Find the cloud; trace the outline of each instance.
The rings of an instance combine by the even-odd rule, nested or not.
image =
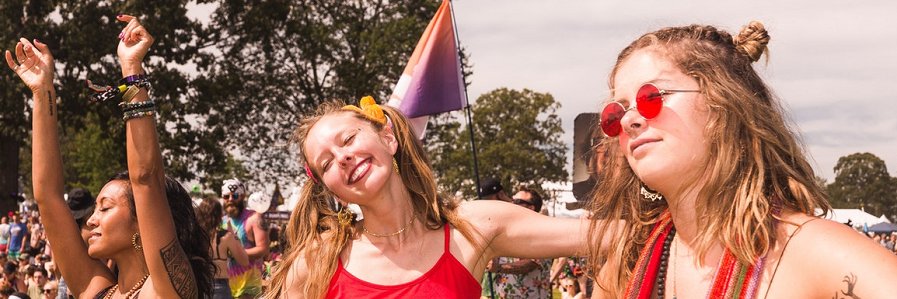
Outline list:
[[[474,65],[469,92],[472,101],[479,95],[499,87],[524,88],[550,93],[563,105],[559,112],[564,124],[565,140],[572,143],[573,119],[581,112],[595,112],[607,94],[607,76],[620,50],[641,34],[663,27],[696,23],[714,25],[734,33],[751,20],[763,21],[771,35],[769,65],[756,64],[757,69],[783,101],[815,160],[817,173],[830,181],[834,178],[832,168],[839,157],[858,152],[870,152],[885,160],[894,175],[897,163],[897,121],[893,120],[897,107],[890,89],[897,85],[897,21],[892,15],[897,9],[897,1],[866,1],[861,4],[845,1],[783,1],[756,3],[649,1],[616,2],[575,0],[559,1],[455,0],[454,7],[461,43],[467,50]]]

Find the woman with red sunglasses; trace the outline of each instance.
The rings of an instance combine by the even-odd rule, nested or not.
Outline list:
[[[780,103],[751,65],[766,51],[769,35],[761,23],[753,21],[735,37],[714,27],[697,25],[661,29],[638,38],[620,53],[610,76],[611,99],[602,109],[601,128],[607,137],[602,144],[612,154],[593,200],[594,216],[590,240],[612,239],[610,246],[592,241],[590,263],[598,275],[594,298],[834,298],[890,298],[897,292],[897,258],[845,225],[817,217],[831,209],[822,188],[814,182],[814,174],[794,130],[789,125]],[[622,229],[616,229],[598,219],[625,219]]]

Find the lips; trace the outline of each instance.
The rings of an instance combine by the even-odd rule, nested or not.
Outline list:
[[[630,144],[630,152],[633,152],[639,147],[646,144],[660,141],[660,139],[659,139],[640,138],[640,139],[633,140]]]
[[[347,181],[347,184],[352,184],[360,180],[363,176],[367,174],[370,169],[371,165],[371,159],[370,158],[363,160],[359,163],[358,163],[351,173],[350,177]]]
[[[96,239],[97,239],[102,235],[99,233],[95,232],[91,232],[89,237],[88,242],[91,243]]]

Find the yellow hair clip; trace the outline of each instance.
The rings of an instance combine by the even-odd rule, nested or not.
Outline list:
[[[387,118],[382,109],[376,102],[373,97],[369,96],[364,96],[359,102],[360,107],[353,105],[345,105],[341,110],[349,110],[358,112],[362,114],[368,118],[383,125],[387,125]]]

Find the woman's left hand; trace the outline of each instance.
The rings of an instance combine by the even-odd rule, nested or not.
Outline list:
[[[122,69],[125,76],[143,73],[142,62],[150,47],[153,43],[154,39],[140,23],[136,17],[128,15],[120,15],[116,17],[118,21],[127,23],[119,35],[120,41],[117,48],[117,52]]]

